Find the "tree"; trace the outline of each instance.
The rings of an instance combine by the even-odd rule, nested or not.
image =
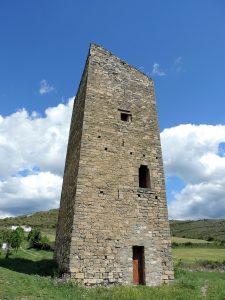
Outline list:
[[[18,232],[21,237],[22,240],[26,239],[25,238],[25,233],[23,228],[21,227],[17,227],[16,231]]]
[[[28,240],[31,248],[35,247],[35,245],[39,243],[41,239],[41,233],[40,231],[36,229],[32,229],[29,233],[28,236]]]
[[[10,242],[11,230],[3,229],[1,229],[0,232],[0,248],[2,247],[3,243],[7,243],[9,244]]]
[[[4,232],[0,231],[0,248],[1,248],[4,241],[3,238],[3,233]]]
[[[17,251],[20,246],[22,242],[22,239],[21,232],[17,230],[13,230],[15,231],[12,231],[11,235],[10,240],[11,247]]]

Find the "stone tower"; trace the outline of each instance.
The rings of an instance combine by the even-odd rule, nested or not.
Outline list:
[[[82,285],[100,285],[117,284],[128,285],[137,284],[156,285],[169,282],[173,277],[170,242],[170,235],[167,210],[163,166],[153,81],[140,71],[113,55],[108,51],[99,46],[91,44],[85,67],[74,103],[64,175],[56,238],[55,257],[62,273],[65,273]]]

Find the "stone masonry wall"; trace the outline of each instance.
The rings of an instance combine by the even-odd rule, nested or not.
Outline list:
[[[101,285],[116,284],[129,285],[133,284],[133,271],[132,252],[133,246],[144,246],[145,268],[145,285],[157,285],[173,279],[169,225],[168,221],[164,178],[162,158],[153,81],[141,72],[119,59],[106,50],[96,45],[91,45],[86,73],[81,82],[82,90],[86,92],[79,92],[80,108],[75,108],[72,119],[66,163],[59,219],[56,249],[56,257],[61,269],[67,272],[79,283],[85,285]],[[146,165],[150,170],[151,188],[139,188],[139,169],[140,165]],[[121,120],[121,111],[129,111],[132,116],[132,122],[125,122]]]
[[[74,103],[73,111],[72,115],[66,159],[64,174],[63,179],[63,185],[61,197],[59,213],[56,234],[55,250],[54,257],[57,261],[59,265],[61,272],[69,272],[69,261],[71,242],[71,237],[73,225],[74,211],[74,207],[76,191],[77,177],[79,165],[80,151],[83,124],[83,120],[85,101],[86,89],[87,75],[87,71],[88,59],[86,64]]]

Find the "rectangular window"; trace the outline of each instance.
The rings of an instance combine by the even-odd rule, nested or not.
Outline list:
[[[148,167],[144,165],[141,165],[139,169],[139,187],[144,188],[150,188],[150,175]]]
[[[125,122],[131,122],[132,121],[132,117],[131,114],[123,112],[121,112],[121,120]]]
[[[144,264],[144,247],[142,246],[133,246],[133,283],[136,285],[144,285],[145,283]]]

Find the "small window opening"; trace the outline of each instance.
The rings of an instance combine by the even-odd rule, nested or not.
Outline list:
[[[140,194],[138,194],[138,197],[140,197]]]
[[[130,152],[130,156],[131,155],[134,153]]]
[[[139,169],[139,187],[144,188],[150,188],[150,175],[148,167],[144,165],[141,165]]]
[[[155,158],[158,159],[158,157]]]
[[[145,154],[143,154],[143,157],[145,157]]]
[[[123,112],[121,112],[121,120],[125,122],[131,122],[131,114]]]
[[[158,196],[155,196],[155,199],[158,199]]]
[[[124,139],[122,142],[122,146],[124,146]]]
[[[108,150],[106,146],[105,149],[106,152]]]
[[[101,189],[100,194],[104,194],[104,193]]]
[[[99,134],[98,138],[102,138],[101,137]]]

